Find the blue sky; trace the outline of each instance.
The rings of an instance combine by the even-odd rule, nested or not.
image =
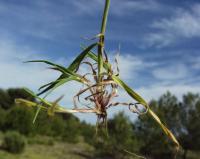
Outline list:
[[[112,58],[117,51],[120,43],[121,51],[119,62],[121,70],[121,76],[125,80],[142,95],[148,100],[159,97],[163,93],[169,90],[180,98],[185,93],[189,91],[200,93],[200,47],[199,43],[200,39],[200,0],[181,0],[177,1],[173,0],[111,0],[111,6],[106,36],[106,48]],[[81,37],[92,37],[99,33],[104,0],[24,0],[14,1],[10,0],[0,0],[0,75],[0,87],[3,88],[26,86],[36,91],[39,86],[56,78],[58,74],[48,71],[44,65],[23,64],[22,62],[31,59],[47,59],[67,66],[73,58],[81,51],[80,44],[88,44],[88,42]],[[77,86],[76,84],[72,84],[64,89],[60,89],[51,97],[52,99],[61,94],[67,94],[63,103],[67,105],[71,105],[71,99],[69,97]],[[129,99],[123,94],[124,99]]]

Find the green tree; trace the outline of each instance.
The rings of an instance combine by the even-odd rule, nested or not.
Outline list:
[[[15,99],[17,98],[21,98],[26,99],[32,101],[36,100],[33,98],[35,97],[29,96],[31,95],[27,93],[24,89],[18,88],[12,88],[10,89],[5,90],[1,89],[0,90],[0,107],[7,110],[8,109],[9,109],[15,105]]]
[[[95,126],[87,123],[84,121],[80,123],[80,129],[79,127],[80,131],[80,135],[83,136],[85,142],[86,142],[92,145],[94,142],[94,140],[93,140],[95,136]]]
[[[9,110],[9,111],[6,116],[5,126],[5,130],[12,130],[19,131],[21,133],[25,135],[27,135],[31,134],[33,130],[33,126],[32,122],[34,114],[33,110],[34,109],[21,106],[16,106]]]
[[[69,117],[68,120],[65,121],[66,125],[65,123],[65,129],[62,137],[64,141],[75,143],[79,141],[77,140],[80,138],[78,138],[81,134],[80,125],[80,121],[77,119],[79,118],[77,118],[72,115],[69,115],[71,116],[67,116]]]
[[[14,131],[9,131],[11,132],[7,132],[4,137],[2,147],[9,152],[14,153],[22,153],[24,151],[25,147],[26,141],[24,137],[25,136],[20,135],[19,133]]]
[[[162,131],[157,125],[148,115],[143,115],[145,116],[139,116],[139,117],[136,123],[136,133],[139,140],[141,144],[140,151],[143,155],[154,158],[155,159],[169,159],[173,158],[175,152],[174,151],[174,146],[167,138],[163,133]],[[167,92],[167,93],[160,97],[158,101],[152,100],[149,104],[152,109],[156,112],[164,123],[171,129],[174,134],[179,135],[179,129],[181,128],[180,119],[180,105],[176,97]]]
[[[121,112],[114,116],[114,118],[109,120],[108,123],[109,137],[104,136],[104,137],[98,135],[97,138],[97,140],[95,144],[95,147],[97,151],[97,155],[100,156],[109,156],[116,159],[126,158],[127,155],[128,157],[128,153],[124,151],[126,150],[132,152],[137,152],[137,144],[134,134],[133,126],[127,116],[125,116],[124,112]]]
[[[49,124],[51,128],[51,135],[55,137],[58,136],[62,136],[65,132],[64,133],[65,127],[65,122],[61,116],[57,115],[55,116],[50,119],[49,118],[50,124]]]
[[[0,107],[4,109],[9,109],[12,104],[10,97],[7,91],[2,89],[0,89]]]
[[[41,135],[44,135],[56,137],[62,137],[65,141],[74,142],[78,141],[79,131],[80,122],[79,121],[77,118],[70,114],[56,114],[53,116],[48,116],[48,114],[44,111],[40,111],[40,112],[35,123],[34,124],[34,128],[35,132]]]
[[[16,103],[15,102],[15,99],[18,98],[26,99],[31,101],[35,101],[35,98],[28,93],[22,88],[11,88],[7,90],[7,92],[10,98],[12,104]]]
[[[6,117],[6,111],[0,107],[0,130],[3,130],[5,125]]]
[[[34,129],[35,133],[42,135],[44,135],[51,136],[52,134],[51,122],[50,118],[46,112],[42,110],[41,110],[39,114],[35,123],[34,124]]]
[[[187,159],[187,151],[199,151],[200,149],[200,98],[198,94],[189,93],[183,96],[182,102],[179,102],[175,96],[172,96],[169,92],[160,97],[159,101],[151,101],[150,106],[160,117],[178,138],[184,151],[181,158],[180,153],[179,155],[180,158]],[[137,122],[137,135],[140,140],[141,138],[142,147],[141,145],[140,151],[147,156],[152,157],[156,159],[162,158],[171,159],[174,153],[172,144],[164,137],[160,129],[158,129],[153,121],[147,116],[140,116]]]
[[[180,136],[180,141],[182,146],[184,150],[183,157],[183,159],[186,159],[188,150],[197,151],[199,151],[200,149],[200,108],[200,98],[198,94],[196,94],[188,93],[188,94],[183,96],[183,101],[181,106],[182,110],[181,115],[182,128],[179,130],[181,131]]]

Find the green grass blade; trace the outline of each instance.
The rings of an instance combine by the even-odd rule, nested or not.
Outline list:
[[[80,81],[80,76],[74,73],[74,71],[78,71],[76,70],[78,69],[80,64],[85,57],[87,56],[88,52],[94,48],[96,45],[97,47],[97,43],[95,43],[91,45],[83,50],[81,54],[78,55],[74,61],[70,64],[68,68],[66,68],[62,66],[56,64],[46,60],[38,60],[26,61],[29,62],[39,62],[48,64],[55,67],[54,68],[54,69],[59,71],[63,73],[57,80],[47,84],[40,87],[39,90],[43,89],[44,87],[45,89],[40,92],[37,94],[38,96],[43,94],[52,89],[57,85],[59,80],[63,80],[64,78],[67,79],[65,78],[70,78],[70,76],[74,76],[78,78],[74,80],[81,82]],[[46,86],[47,88],[45,88]]]
[[[52,105],[48,110],[47,112],[49,116],[54,116],[57,105],[58,107],[58,102],[61,101],[64,96],[62,96],[60,97],[52,103]]]
[[[39,98],[38,95],[39,95],[44,92],[44,91],[40,92],[40,93],[36,95],[32,92],[29,91],[32,95],[40,100],[42,100],[40,101],[45,103],[47,102],[43,99],[45,98],[57,88],[62,85],[70,81],[76,80],[77,82],[77,78],[73,76],[70,76],[70,77],[55,81],[55,84],[54,85],[50,85],[52,86],[47,88],[49,89],[45,89],[45,91],[47,93],[44,98]],[[33,122],[34,124],[36,120],[41,108],[39,105],[38,108],[34,117]],[[48,92],[46,91],[50,91]]]
[[[53,82],[51,82],[39,88],[43,88],[47,86],[49,86],[37,94],[39,96],[45,93],[50,90],[52,90],[51,92],[57,88],[58,87],[70,81],[76,81],[82,83],[84,82],[82,80],[80,76],[80,78],[75,76],[62,76],[60,77],[56,80]]]
[[[109,9],[110,4],[110,0],[106,0],[105,7],[104,6],[104,11],[102,21],[101,30],[100,34],[104,35],[99,38],[98,51],[98,62],[97,60],[98,64],[98,83],[100,83],[102,79],[101,75],[103,71],[103,66],[104,60],[103,60],[104,44],[105,33],[107,21]]]
[[[39,88],[39,92],[40,91],[37,95],[39,96],[45,93],[54,87],[58,82],[59,81],[65,78],[69,78],[71,76],[63,74],[61,76],[54,81],[44,85]]]
[[[37,99],[43,103],[48,106],[52,105],[51,104],[42,98],[41,98],[38,96],[32,91],[26,88],[23,88],[25,91]]]
[[[176,144],[177,150],[177,152],[180,148],[180,145],[176,138],[170,130],[163,124],[158,116],[157,116],[150,108],[148,112],[154,120],[159,124],[167,136]]]
[[[30,101],[25,99],[17,98],[16,100],[15,98],[15,103],[18,104],[19,104],[29,107],[38,107],[38,103]],[[47,110],[47,107],[40,105],[41,109]]]
[[[104,45],[102,41],[100,44],[99,42],[98,49],[98,61],[97,59],[98,67],[98,82],[100,83],[102,78],[101,77],[103,70],[103,45]]]
[[[57,113],[97,113],[97,110],[93,109],[67,109],[62,106],[61,106],[54,102],[52,103],[50,103],[50,105],[46,107],[46,105],[44,106],[39,104],[35,102],[30,101],[25,99],[17,98],[19,99],[15,99],[15,103],[18,104],[30,107],[38,107],[38,104],[41,108],[42,109],[47,110],[53,107],[54,108],[54,112]],[[46,100],[45,102],[47,102]]]
[[[120,86],[134,99],[139,103],[143,105],[147,108],[148,108],[148,105],[146,101],[138,94],[134,91],[126,84],[117,76],[113,75],[112,78],[116,83]]]
[[[51,81],[53,82],[50,82],[46,84],[41,86],[38,90],[41,90],[49,86],[50,85],[54,84],[55,82],[56,81]]]
[[[98,62],[98,57],[94,52],[90,51],[89,51],[87,55],[87,57],[88,57],[97,62]],[[103,65],[103,66],[107,71],[110,67],[111,69],[111,64],[107,62],[104,62]],[[87,48],[85,46],[81,45],[81,48],[83,49]]]
[[[70,81],[77,81],[81,83],[82,83],[81,80],[80,80],[75,77],[72,76],[58,80],[56,80],[54,85],[49,89],[47,91],[49,90],[49,92],[45,95],[44,99],[45,98],[57,88],[62,85]]]
[[[107,21],[108,15],[110,4],[110,0],[106,0],[106,3],[105,4],[103,16],[101,28],[101,34],[103,34],[104,36],[105,33]]]
[[[39,113],[41,109],[41,103],[44,103],[46,105],[51,106],[51,103],[50,103],[43,99],[45,98],[57,88],[62,85],[70,81],[74,81],[73,80],[81,82],[82,81],[73,76],[70,76],[70,77],[55,81],[55,84],[50,86],[52,86],[50,89],[48,86],[48,91],[46,88],[45,90],[46,92],[49,91],[45,96],[46,97],[42,98],[38,97],[38,93],[37,95],[33,92],[28,89],[24,88],[26,92],[27,92],[31,95],[37,99],[38,99],[42,102],[38,104],[38,108],[34,117],[33,122],[34,124],[36,120]],[[39,93],[40,94],[43,92]]]
[[[41,111],[41,107],[42,105],[41,104],[43,103],[48,106],[51,106],[51,104],[43,99],[39,97],[33,92],[30,90],[26,88],[24,88],[25,91],[37,99],[39,99],[40,103],[37,103],[36,108],[37,106],[37,108],[33,121],[34,124],[36,120],[38,115],[39,115],[40,109]]]
[[[83,50],[75,59],[69,66],[68,69],[72,70],[73,71],[77,71],[78,68],[83,59],[87,56],[88,52],[94,48],[94,47],[98,45],[98,43],[93,43],[95,44],[92,44]]]
[[[149,107],[146,101],[139,95],[134,91],[126,84],[118,77],[113,75],[112,77],[115,82],[121,87],[134,99],[141,104],[147,109],[148,109],[148,113],[160,126],[168,137],[176,144],[177,148],[181,147],[180,146],[179,143],[175,137],[169,129],[162,123],[160,119]]]
[[[41,106],[43,105],[38,104],[37,107],[37,109],[33,119],[33,124],[34,124],[38,116],[41,109]]]
[[[38,93],[37,92],[37,96],[39,96],[45,93],[51,89],[56,85],[58,80],[57,80],[53,82],[52,82],[49,84],[44,85],[46,88]],[[49,87],[46,87],[47,86]],[[41,88],[41,87],[40,86],[40,88]]]
[[[71,69],[63,67],[63,66],[56,64],[46,60],[32,60],[30,61],[26,61],[28,62],[43,63],[45,63],[49,65],[54,66],[53,68],[57,70],[58,70],[63,73],[63,72],[68,75],[70,76],[71,75],[77,76],[77,74],[76,74],[72,71],[71,70]]]
[[[66,68],[62,66],[46,60],[31,60],[29,61],[24,62],[27,63],[32,63],[30,62],[37,63],[43,63],[53,66],[60,68],[64,70],[66,69]]]

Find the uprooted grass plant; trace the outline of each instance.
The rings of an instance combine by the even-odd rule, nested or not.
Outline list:
[[[16,99],[16,102],[24,105],[38,107],[34,120],[35,121],[40,110],[43,109],[47,110],[48,114],[52,115],[55,113],[95,113],[97,116],[97,128],[102,126],[106,127],[107,119],[107,110],[112,107],[123,105],[127,106],[131,112],[136,113],[140,115],[145,114],[149,114],[160,126],[169,138],[174,142],[178,149],[179,143],[171,132],[161,121],[157,115],[152,111],[148,104],[143,98],[127,85],[124,81],[120,79],[120,75],[119,68],[114,69],[111,63],[109,62],[107,53],[105,49],[105,33],[108,14],[110,4],[110,0],[106,0],[105,5],[101,29],[100,33],[93,38],[96,42],[87,47],[83,46],[82,48],[83,50],[74,60],[68,67],[62,66],[45,60],[41,60],[27,61],[28,62],[35,62],[44,63],[50,66],[50,69],[55,70],[61,73],[61,74],[56,80],[44,85],[39,88],[39,93],[35,94],[27,89],[25,90],[39,100],[35,103],[27,100],[21,99]],[[61,97],[52,102],[48,102],[45,98],[57,88],[64,84],[68,83],[70,81],[74,81],[80,83],[84,86],[81,90],[77,92],[73,99],[74,103],[74,109],[67,109],[61,106],[57,103],[63,98]],[[112,102],[114,98],[118,98],[118,88],[121,87],[129,96],[133,98],[134,102],[130,103]],[[85,74],[78,73],[78,71],[83,65],[88,65],[91,71],[89,71]],[[84,100],[88,103],[83,103],[79,97],[84,95],[85,95]],[[42,95],[46,95],[42,98],[40,96]],[[96,50],[96,54],[93,50]],[[81,104],[81,107],[77,104]],[[115,60],[117,65],[117,60]]]

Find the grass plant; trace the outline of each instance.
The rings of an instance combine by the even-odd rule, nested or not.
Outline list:
[[[53,115],[55,113],[95,113],[97,116],[97,128],[103,125],[106,127],[107,115],[107,110],[112,107],[116,107],[122,105],[127,106],[131,112],[141,115],[147,114],[151,116],[158,124],[162,128],[165,133],[175,144],[179,149],[179,144],[175,137],[170,130],[166,127],[155,113],[151,109],[146,101],[137,93],[124,82],[120,77],[119,67],[116,70],[108,59],[108,55],[105,49],[105,34],[108,15],[110,3],[110,0],[105,0],[105,5],[100,33],[96,35],[93,39],[95,42],[90,45],[86,47],[82,47],[83,51],[76,57],[68,67],[59,65],[49,61],[45,60],[38,60],[28,61],[26,62],[40,63],[44,63],[50,66],[50,69],[60,72],[61,74],[56,80],[44,85],[39,88],[39,93],[35,94],[31,91],[27,89],[25,90],[38,100],[37,102],[33,102],[23,99],[16,99],[16,102],[28,106],[38,107],[34,120],[36,119],[40,109],[46,109],[49,115]],[[69,83],[67,82],[74,81],[83,84],[84,88],[77,92],[77,93],[74,97],[74,109],[68,109],[58,104],[62,97],[59,98],[52,102],[47,101],[45,98],[56,89],[64,84]],[[112,102],[114,98],[118,98],[118,90],[120,86],[134,101],[131,103]],[[84,65],[88,65],[90,69],[86,74],[82,74],[77,71]],[[80,97],[84,95],[88,95],[83,99],[88,103],[86,104],[81,102]],[[45,95],[42,99],[41,95]],[[117,65],[117,60],[115,60]],[[79,107],[78,103],[81,105]]]

